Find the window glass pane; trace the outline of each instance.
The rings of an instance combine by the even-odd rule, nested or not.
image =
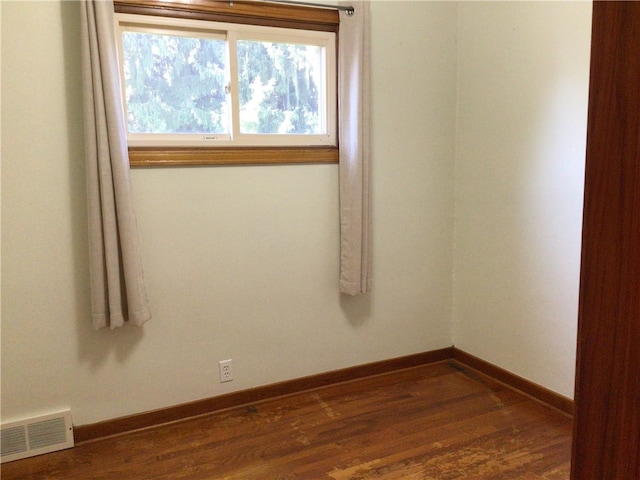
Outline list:
[[[324,114],[321,105],[324,97],[323,86],[323,47],[308,45],[239,40],[237,44],[240,115],[240,133],[287,134],[324,134]]]
[[[123,61],[128,131],[132,133],[213,133],[224,134],[228,132],[228,103],[225,91],[226,79],[226,46],[224,40],[125,31],[122,35],[123,45]]]

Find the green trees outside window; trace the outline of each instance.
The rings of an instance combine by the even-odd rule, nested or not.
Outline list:
[[[123,62],[128,132],[134,133],[228,133],[229,107],[225,87],[227,80],[226,44],[224,40],[196,38],[124,31],[122,35],[123,47]]]
[[[228,93],[229,78],[228,45],[224,38],[208,38],[130,31],[122,31],[123,70],[128,131],[132,133],[189,134],[228,134],[230,130],[231,98]],[[240,132],[246,134],[323,134],[323,47],[312,45],[245,40],[236,41]]]

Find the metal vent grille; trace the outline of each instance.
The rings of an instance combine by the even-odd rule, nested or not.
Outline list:
[[[72,447],[74,446],[73,433],[70,411],[66,411],[3,425],[1,431],[1,462],[6,462]]]
[[[59,444],[66,442],[66,434],[65,421],[64,417],[52,418],[54,419],[34,423],[27,425],[29,444],[31,449],[37,449]]]
[[[26,452],[28,449],[25,430],[24,426],[18,426],[1,430],[0,439],[0,448],[2,457],[19,453]]]

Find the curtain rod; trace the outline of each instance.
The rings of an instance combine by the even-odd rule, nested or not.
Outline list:
[[[347,15],[352,16],[355,12],[355,8],[352,6],[347,6],[331,5],[319,3],[307,2],[303,1],[287,0],[265,0],[271,3],[279,3],[293,5],[312,7],[323,8],[331,9],[341,11],[345,11]],[[229,0],[229,3],[232,7],[233,3],[233,0]]]

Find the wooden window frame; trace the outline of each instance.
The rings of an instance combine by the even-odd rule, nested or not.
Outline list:
[[[237,0],[231,1],[201,0],[114,0],[114,12],[120,13],[233,23],[285,28],[333,32],[337,34],[339,26],[339,16],[337,10],[257,1]],[[128,147],[130,167],[225,165],[245,165],[339,163],[339,146],[293,146],[263,147]]]

